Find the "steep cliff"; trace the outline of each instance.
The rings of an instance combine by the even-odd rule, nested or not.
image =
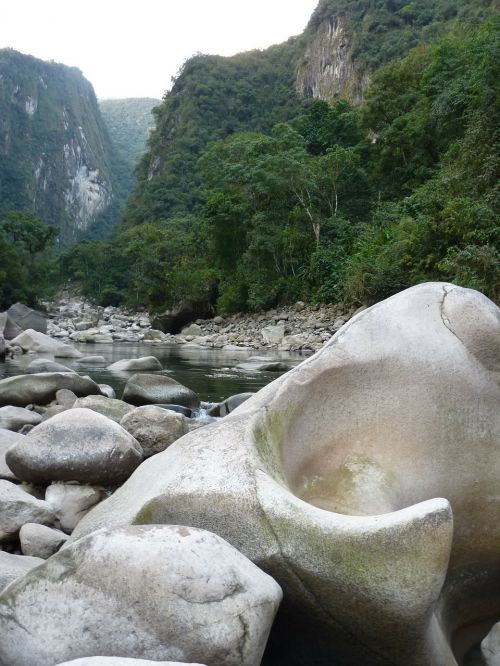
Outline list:
[[[486,7],[492,4],[489,0],[390,0],[320,0],[304,34],[305,50],[298,62],[296,84],[298,92],[305,97],[317,98],[329,101],[335,98],[342,98],[356,105],[361,103],[372,73],[383,64],[406,55],[410,49],[421,43],[432,41],[441,34],[453,19],[473,22],[482,16]]]
[[[0,53],[0,214],[10,210],[23,210],[33,212],[46,222],[61,228],[61,242],[68,243],[84,235],[124,197],[124,190],[120,175],[124,165],[112,145],[100,114],[93,88],[78,69],[51,62],[45,62],[9,49],[2,49]]]

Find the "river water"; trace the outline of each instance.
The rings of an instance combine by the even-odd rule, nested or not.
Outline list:
[[[297,352],[279,352],[275,350],[248,350],[228,351],[200,348],[183,345],[156,345],[144,342],[132,343],[116,342],[112,344],[74,344],[85,355],[102,355],[106,360],[106,364],[102,366],[79,364],[76,359],[68,359],[58,358],[54,360],[76,370],[81,374],[87,374],[98,383],[110,384],[120,399],[126,381],[133,373],[107,371],[106,366],[118,360],[153,355],[159,359],[164,369],[161,374],[166,374],[196,392],[202,401],[218,402],[232,395],[243,392],[255,392],[279,376],[283,372],[245,371],[237,369],[237,365],[253,356],[265,357],[271,360],[280,360],[292,365],[300,363],[306,356]],[[46,357],[43,355],[26,354],[0,362],[0,378],[23,374],[25,369],[34,358]]]

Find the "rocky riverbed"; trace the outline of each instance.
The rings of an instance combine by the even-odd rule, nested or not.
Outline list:
[[[49,319],[47,333],[55,338],[75,342],[103,342],[124,341],[135,342],[143,340],[158,344],[167,343],[196,345],[205,348],[222,349],[232,346],[251,349],[277,349],[281,351],[316,351],[355,314],[363,308],[347,309],[340,305],[309,305],[302,302],[261,313],[237,314],[225,317],[219,316],[209,319],[196,319],[177,334],[165,333],[153,327],[154,318],[145,312],[137,312],[115,307],[96,307],[80,299],[63,299],[48,305]]]

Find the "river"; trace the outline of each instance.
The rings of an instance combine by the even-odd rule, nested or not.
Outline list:
[[[153,355],[159,359],[164,369],[162,373],[172,377],[197,393],[202,401],[218,402],[232,395],[243,392],[255,392],[279,376],[283,372],[243,371],[236,368],[238,364],[253,356],[265,357],[271,360],[280,360],[291,365],[299,364],[306,356],[298,352],[279,352],[275,350],[249,350],[227,351],[193,347],[186,345],[156,345],[144,342],[133,343],[117,342],[111,344],[74,344],[85,355],[102,355],[106,360],[106,365],[100,366],[78,363],[76,359],[66,359],[58,358],[54,360],[76,370],[81,374],[87,374],[98,383],[110,384],[120,399],[125,383],[132,373],[111,372],[105,367],[118,360]],[[26,354],[0,362],[0,378],[23,374],[27,366],[35,358],[53,358],[46,355]]]

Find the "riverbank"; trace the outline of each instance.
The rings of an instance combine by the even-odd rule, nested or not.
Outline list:
[[[175,336],[152,328],[152,317],[145,311],[140,312],[111,306],[105,308],[93,305],[81,299],[60,299],[48,306],[49,318],[47,333],[53,337],[83,343],[138,342],[142,340],[155,344],[180,344],[212,349],[276,349],[280,351],[316,351],[355,314],[364,308],[345,308],[341,305],[312,305],[301,302],[260,313],[240,313],[224,317],[220,315],[210,319],[198,319]]]

